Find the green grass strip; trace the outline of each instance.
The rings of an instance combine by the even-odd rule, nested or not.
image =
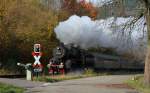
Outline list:
[[[24,91],[24,89],[22,88],[16,87],[11,85],[0,83],[0,93],[23,93]]]
[[[150,87],[149,86],[145,86],[143,83],[143,76],[138,76],[136,77],[135,77],[131,79],[126,81],[125,83],[126,83],[133,88],[134,88],[143,93],[150,93]]]

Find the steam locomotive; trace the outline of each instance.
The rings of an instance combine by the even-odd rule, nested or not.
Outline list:
[[[56,71],[57,72],[61,72],[63,73],[71,70],[78,69],[90,68],[99,69],[143,69],[144,67],[144,63],[140,62],[128,61],[123,59],[119,57],[108,55],[97,53],[90,53],[80,48],[79,47],[72,44],[64,45],[62,42],[60,45],[53,49],[53,56],[50,60],[48,67],[50,68],[49,72],[52,73]]]
[[[85,60],[85,51],[76,46],[75,46],[72,44],[65,45],[62,43],[60,43],[60,45],[53,49],[53,56],[50,60],[48,68],[49,67],[51,66],[51,68],[49,72],[53,72],[54,69],[56,72],[59,72],[59,69],[60,65],[63,65],[63,68],[65,72],[68,71],[75,69],[79,69],[84,68],[86,64],[84,63],[86,63]]]

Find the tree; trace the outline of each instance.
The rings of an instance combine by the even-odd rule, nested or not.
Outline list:
[[[144,79],[144,84],[150,86],[150,0],[141,0],[141,3],[145,3],[144,4],[145,9],[144,10],[139,13],[141,14],[137,14],[141,16],[138,16],[137,20],[143,16],[145,16],[146,20],[147,29],[148,39],[147,51],[145,59],[145,64]],[[113,0],[111,1],[115,1],[117,0]],[[109,2],[107,4],[105,3],[106,6]]]
[[[148,36],[147,34],[148,38],[147,53],[146,52],[145,64],[144,79],[144,84],[150,86],[150,0],[141,0],[142,2],[143,4],[144,2],[145,9],[142,11],[141,12],[139,15],[141,16],[138,16],[137,20],[143,16],[144,15],[146,19],[147,29]]]
[[[10,67],[13,68],[11,71],[15,70],[13,64],[16,66],[16,62],[22,62],[24,63],[29,62],[33,63],[34,62],[34,58],[32,57],[31,53],[33,50],[33,46],[35,43],[39,43],[43,46],[42,49],[43,54],[42,61],[44,61],[44,63],[48,62],[49,57],[51,56],[51,52],[54,47],[56,46],[57,42],[58,42],[54,36],[54,34],[53,30],[58,23],[58,21],[63,19],[63,16],[59,15],[60,16],[58,19],[58,15],[55,14],[55,11],[51,10],[50,8],[48,9],[39,2],[37,1],[39,0],[0,0],[0,48],[1,55],[0,53],[0,62],[2,62],[3,67],[7,69]]]
[[[77,0],[64,0],[63,7],[63,9],[69,12],[71,16],[72,15],[75,14],[81,16],[88,16],[94,19],[97,17],[97,11],[95,7],[94,7],[92,3],[89,3],[84,0],[80,1],[82,2],[77,2]]]
[[[143,1],[145,4],[146,9],[145,12],[146,21],[147,25],[148,37],[148,44],[147,49],[148,47],[145,61],[145,66],[144,79],[144,83],[149,86],[150,86],[150,0],[143,0]]]

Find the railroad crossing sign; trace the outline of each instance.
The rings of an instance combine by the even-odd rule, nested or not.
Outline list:
[[[41,49],[41,45],[39,44],[34,44],[34,53],[40,53]]]
[[[40,59],[42,55],[41,49],[41,45],[39,44],[34,44],[34,52],[32,52],[32,56],[34,57],[35,61],[33,65],[34,72],[42,72],[42,69],[43,67],[40,61]]]
[[[37,53],[33,52],[32,54],[35,60],[34,64],[32,65],[36,66],[34,65],[39,65],[40,66],[41,65],[40,60],[40,59],[42,55],[42,53]]]

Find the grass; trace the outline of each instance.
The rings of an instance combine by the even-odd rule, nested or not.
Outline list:
[[[15,87],[11,85],[0,83],[0,93],[23,93],[24,91],[24,89],[23,88]]]
[[[86,70],[81,74],[82,73],[78,74],[74,73],[70,74],[62,75],[46,76],[42,76],[36,77],[33,78],[34,81],[49,82],[53,83],[56,82],[60,82],[61,81],[75,79],[84,78],[98,76],[115,75],[118,75],[123,74],[121,75],[128,74],[133,74],[133,72],[129,71],[131,72],[125,71],[119,71],[121,70],[117,71],[103,71],[95,72],[95,71],[91,69],[88,69]],[[140,72],[135,72],[138,73]]]
[[[147,86],[143,84],[143,76],[136,76],[138,77],[134,77],[132,80],[128,80],[124,83],[126,83],[133,88],[137,89],[137,90],[142,92],[143,93],[150,93],[150,86]]]
[[[14,73],[10,73],[12,72],[3,68],[1,69],[0,70],[0,75],[7,75],[5,74],[9,75],[8,74],[10,75]]]
[[[97,73],[95,72],[91,69],[87,69],[84,73],[80,74],[72,74],[62,75],[48,76],[34,77],[33,80],[36,81],[49,82],[53,83],[56,82],[67,80],[76,79],[90,77],[98,76],[107,75],[107,73]]]
[[[62,75],[59,75],[55,76],[46,76],[38,77],[36,78],[35,76],[33,80],[36,81],[49,82],[51,82],[52,83],[61,81],[74,79],[83,78],[82,76],[76,76]]]

